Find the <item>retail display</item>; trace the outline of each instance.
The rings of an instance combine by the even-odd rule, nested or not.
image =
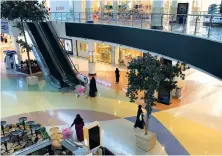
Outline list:
[[[103,62],[107,63],[111,63],[111,53],[112,47],[110,45],[104,44],[97,44],[96,49],[96,56],[97,60]]]

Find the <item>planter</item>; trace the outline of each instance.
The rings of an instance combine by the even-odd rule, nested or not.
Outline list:
[[[181,93],[182,89],[181,87],[178,87],[172,91],[172,97],[178,99],[181,97]]]
[[[38,83],[38,77],[36,76],[29,76],[25,79],[27,80],[27,84],[32,86],[33,85],[37,85]]]
[[[136,136],[136,146],[141,149],[147,152],[151,150],[151,149],[155,147],[156,143],[156,134],[150,131],[149,130],[148,135],[144,135],[144,133],[142,132],[138,133],[134,136]]]

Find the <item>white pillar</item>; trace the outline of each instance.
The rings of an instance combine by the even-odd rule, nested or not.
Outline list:
[[[170,14],[177,14],[178,0],[172,0],[171,7]],[[176,18],[177,16],[176,15],[172,15],[171,22],[176,22]]]
[[[100,19],[103,19],[104,17],[104,0],[100,0]]]
[[[21,31],[15,27],[13,27],[14,23],[12,22],[9,23],[9,29],[11,37],[12,35],[12,40],[13,46],[15,50],[16,51],[18,56],[18,60],[19,62],[22,61],[22,57],[19,44],[15,41],[17,40],[19,35]]]
[[[96,60],[94,46],[94,42],[89,40],[88,43],[88,51],[89,55],[88,60],[88,68],[89,70],[88,71],[90,76],[92,76],[96,75],[96,70],[95,72],[96,64]]]
[[[113,19],[116,20],[117,20],[117,16],[118,10],[117,0],[113,0]]]
[[[111,49],[111,64],[114,65],[115,65],[115,56],[116,58],[115,53],[115,46],[112,46]]]
[[[119,47],[116,46],[115,49],[115,64],[118,65],[119,63]]]
[[[152,12],[153,14],[151,20],[151,28],[154,29],[163,29],[162,21],[162,17],[161,13],[162,15],[164,11],[164,0],[153,0],[152,8]]]
[[[82,5],[83,5],[82,1],[78,0],[73,0],[73,10],[74,14],[73,18],[75,18],[72,20],[80,22],[82,18],[83,14],[82,16],[82,12],[84,12],[85,12],[85,10],[83,11],[82,9]]]
[[[86,11],[85,9],[86,15],[86,23],[93,23],[93,11],[92,4],[92,0],[86,0]]]
[[[76,39],[74,38],[72,38],[73,50],[73,56],[77,56],[77,48],[75,47],[77,47],[76,43]]]

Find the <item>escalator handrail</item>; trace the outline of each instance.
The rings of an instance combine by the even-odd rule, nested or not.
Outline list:
[[[41,52],[38,53],[40,60],[41,58],[41,61],[44,67],[47,72],[47,74],[49,77],[50,81],[54,83],[56,86],[57,84],[61,85],[59,81],[55,78],[53,77],[55,76],[52,76],[51,72],[50,72],[48,67],[43,56],[42,56]],[[33,46],[38,50],[36,51],[40,51],[36,42],[28,26],[26,22],[24,22],[24,27],[25,25],[26,30],[28,33],[30,37],[33,44],[32,46]]]
[[[53,59],[57,62],[55,64],[58,68],[58,69],[62,75],[64,81],[67,81],[67,77],[66,74],[61,66],[60,62],[59,61],[55,56],[53,49],[49,43],[49,40],[48,42],[47,38],[44,33],[39,23],[37,21],[36,24],[38,25],[40,32],[41,30],[41,35],[43,36],[43,40],[47,43],[48,47],[49,50],[50,48],[50,53],[51,51],[50,55],[52,58]]]
[[[52,33],[56,39],[56,40],[59,45],[60,46],[63,53],[68,59],[68,61],[69,61],[72,68],[73,69],[75,70],[75,73],[78,79],[81,81],[86,81],[83,83],[88,84],[88,78],[84,75],[78,72],[78,71],[72,61],[70,57],[64,48],[60,43],[58,43],[58,39],[59,39],[58,35],[55,29],[50,20],[49,19],[47,23],[50,23],[50,26],[49,27],[52,32]],[[80,80],[80,77],[77,76],[78,75],[85,77],[83,79],[85,80]]]

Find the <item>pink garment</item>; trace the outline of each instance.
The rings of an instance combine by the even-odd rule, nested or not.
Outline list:
[[[66,128],[62,130],[62,134],[64,138],[64,139],[68,139],[72,138],[72,131],[68,128]]]
[[[83,86],[81,86],[77,88],[77,93],[80,95],[84,94],[85,91],[85,87]]]

